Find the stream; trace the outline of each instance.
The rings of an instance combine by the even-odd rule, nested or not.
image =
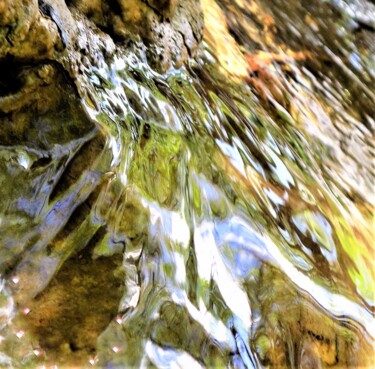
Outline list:
[[[374,151],[375,51],[368,46],[375,37],[375,6],[373,2],[334,0],[221,0],[217,2],[227,33],[221,36],[207,15],[204,43],[189,64],[161,75],[148,66],[146,55],[135,46],[125,54],[84,69],[85,93],[77,109],[72,107],[50,118],[35,118],[34,127],[14,142],[3,138],[0,147],[0,272],[0,368],[255,368],[372,368],[374,364],[375,323],[374,316]]]

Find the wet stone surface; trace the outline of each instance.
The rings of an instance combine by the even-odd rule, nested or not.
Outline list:
[[[122,255],[92,259],[92,249],[89,244],[84,250],[73,257],[66,262],[44,291],[34,300],[26,305],[30,311],[23,320],[22,325],[28,329],[43,349],[48,352],[48,360],[51,364],[69,366],[85,365],[88,357],[95,356],[97,340],[100,335],[117,315],[119,302],[124,292],[122,264]]]
[[[373,54],[367,37],[373,37],[372,20],[359,12],[353,16],[347,2],[262,0],[203,0],[201,9],[197,1],[32,1],[0,2],[0,138],[0,367],[9,368],[87,368],[168,368],[177,365],[183,368],[371,368],[373,359],[374,329],[373,208],[373,104]],[[205,13],[204,44],[197,48],[202,36],[202,9]]]

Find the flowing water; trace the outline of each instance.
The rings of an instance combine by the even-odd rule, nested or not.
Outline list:
[[[143,54],[135,49],[98,67],[86,67],[87,94],[82,103],[86,114],[73,108],[53,117],[59,124],[35,118],[34,128],[16,142],[4,140],[0,148],[1,218],[1,317],[0,368],[35,368],[372,368],[375,336],[374,299],[373,191],[375,54],[362,39],[374,36],[375,18],[360,2],[286,0],[239,1],[222,0],[218,9],[228,24],[226,38],[229,50],[233,44],[248,63],[248,76],[242,75],[236,67],[236,55],[225,64],[220,61],[225,44],[215,44],[208,14],[204,45],[188,66],[160,75],[150,68]]]

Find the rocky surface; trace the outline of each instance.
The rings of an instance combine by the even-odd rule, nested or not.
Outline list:
[[[145,2],[140,0],[107,2],[97,1],[75,0],[67,2],[60,0],[23,0],[11,1],[7,0],[0,3],[0,59],[18,60],[25,63],[46,60],[54,60],[61,64],[67,69],[74,70],[73,66],[83,54],[92,59],[100,51],[110,55],[114,50],[114,40],[118,47],[131,41],[143,42],[149,49],[149,62],[162,71],[186,61],[188,56],[193,54],[201,40],[203,29],[203,17],[198,0],[181,1],[163,1],[159,2],[151,1]]]
[[[112,178],[111,151],[106,144],[108,137],[87,117],[79,99],[85,95],[85,70],[107,58],[135,47],[144,50],[150,65],[160,71],[179,66],[194,54],[202,36],[203,21],[199,2],[194,0],[95,0],[0,1],[0,207],[7,216],[0,219],[0,272],[6,276],[19,312],[1,349],[17,357],[26,357],[26,352],[34,353],[37,364],[44,354],[47,363],[81,367],[99,351],[99,368],[119,352],[119,366],[127,360],[132,364],[141,362],[143,341],[149,337],[156,345],[189,352],[198,362],[219,368],[234,352],[219,348],[202,326],[190,317],[186,308],[168,300],[165,292],[148,286],[149,280],[174,272],[173,265],[163,264],[163,250],[149,234],[149,214],[139,199]],[[282,274],[269,265],[259,269],[259,276],[248,283],[255,322],[252,348],[263,365],[269,367],[338,368],[370,365],[368,355],[371,349],[349,321],[334,319],[321,311],[317,303],[299,294]],[[278,86],[277,74],[271,71],[272,64],[279,63],[281,72],[287,72],[287,60],[274,53],[262,59],[260,54],[245,55],[240,42],[242,33],[235,34],[233,23],[242,20],[233,10],[234,2],[202,0],[206,23],[205,37],[218,61],[213,67],[221,72],[204,83],[205,90],[213,87],[219,78],[234,79],[239,83],[245,78],[270,115],[270,96],[288,109],[289,100],[277,99],[273,89],[266,93],[270,85]],[[178,173],[183,158],[182,141],[176,133],[149,126],[148,122],[154,120],[155,100],[150,100],[147,106],[139,104],[140,96],[129,90],[125,92],[132,97],[132,108],[146,121],[139,124],[142,137],[135,151],[129,177],[145,196],[169,209],[178,204]],[[250,9],[252,16],[263,28],[257,31],[255,26],[244,32],[248,52],[263,43],[264,36],[272,47],[274,23],[269,15],[255,7]],[[240,192],[249,194],[252,185],[241,177],[230,161],[215,148],[211,155],[215,158],[215,168],[242,184]],[[373,33],[369,24],[358,27],[365,52],[369,52]],[[126,304],[139,285],[147,287],[142,292],[139,309],[134,311]],[[176,86],[170,101],[174,107],[178,98],[186,93],[198,105],[187,85]],[[204,286],[202,290],[213,296],[213,306],[220,312],[222,299],[216,288]],[[263,180],[258,186],[277,192],[276,183]],[[134,80],[141,92],[148,82],[135,73]],[[322,256],[315,244],[310,242],[313,256],[319,263]],[[140,254],[137,246],[145,240],[151,240]],[[187,110],[198,123],[202,118],[194,114],[198,109]],[[125,243],[131,257],[123,261]],[[229,87],[224,84],[215,93],[219,95]],[[161,82],[159,88],[167,94],[169,90]],[[27,332],[24,345],[18,338]],[[195,270],[193,256],[188,269]],[[248,77],[249,69],[253,69],[254,77]],[[236,106],[228,117],[238,113]],[[142,274],[137,269],[154,271]],[[258,178],[251,174],[253,184]],[[241,27],[253,24],[244,22]]]
[[[46,195],[52,201],[55,186],[66,189],[70,186],[62,180],[63,184],[54,163],[65,167],[77,153],[82,157],[82,146],[91,147],[87,142],[97,139],[103,143],[105,139],[83,109],[81,99],[89,95],[85,71],[116,55],[123,55],[129,50],[139,49],[147,58],[147,62],[160,72],[164,72],[171,68],[181,66],[192,55],[202,39],[203,25],[203,16],[198,0],[181,1],[177,0],[153,1],[91,1],[75,0],[71,1],[57,0],[5,0],[0,2],[0,130],[1,144],[12,148],[12,158],[4,148],[5,157],[0,180],[5,183],[1,191],[3,208],[10,214],[25,214],[25,224],[35,223],[36,228],[33,234],[22,233],[22,226],[19,230],[20,235],[16,247],[13,241],[1,251],[5,255],[1,261],[1,272],[11,269],[16,261],[15,257],[27,249],[31,238],[39,238],[36,248],[45,249],[43,234],[54,232],[50,226],[48,230],[38,227],[36,218],[46,211]],[[18,172],[8,167],[8,161],[21,160],[25,166]],[[9,183],[10,169],[19,185],[16,189]],[[79,168],[71,177],[69,183],[77,181],[82,173]],[[99,155],[101,148],[97,146],[87,162]],[[37,183],[44,187],[35,195]],[[7,235],[3,231],[2,242],[7,243]],[[25,169],[29,171],[27,180],[23,180]],[[100,173],[93,188],[99,183]],[[41,290],[44,286],[38,286],[35,291]],[[93,178],[88,173],[88,183]],[[35,286],[26,289],[33,292]],[[27,280],[28,272],[26,267],[25,274]]]
[[[56,354],[50,360],[66,365],[79,362],[94,350],[97,337],[106,327],[116,313],[124,287],[121,271],[113,272],[122,262],[121,252],[113,257],[98,256],[92,260],[90,244],[82,253],[71,246],[79,243],[84,248],[91,238],[99,237],[101,224],[85,218],[100,190],[104,173],[109,170],[110,156],[103,154],[106,137],[85,112],[81,101],[88,93],[85,71],[116,55],[124,55],[129,50],[140,49],[152,67],[162,73],[173,67],[179,67],[193,55],[201,40],[203,32],[203,19],[199,0],[125,1],[1,0],[0,8],[0,205],[7,215],[6,220],[0,219],[0,274],[10,276],[16,273],[16,283],[11,286],[17,306],[27,306],[32,312],[20,324],[27,323],[41,346]],[[10,349],[15,357],[26,348],[21,345]],[[45,290],[36,300],[32,298]],[[5,365],[0,357],[0,366]],[[82,222],[76,233],[75,228]]]
[[[115,1],[110,5],[103,1],[90,2],[83,0],[76,0],[72,3],[84,14],[89,18],[101,29],[108,33],[119,43],[131,40],[144,42],[147,47],[149,60],[151,64],[160,70],[164,70],[173,65],[180,65],[187,60],[188,56],[193,54],[202,38],[203,24],[203,18],[199,1],[195,0],[181,1],[172,0],[158,1],[143,1],[139,0],[127,1]]]
[[[48,103],[59,91],[49,91],[47,96],[45,92],[52,79],[61,77],[63,86],[74,82],[78,95],[83,96],[87,93],[83,76],[83,70],[91,65],[98,65],[99,61],[113,56],[116,52],[122,54],[133,46],[146,52],[147,62],[160,72],[164,72],[172,67],[179,67],[193,55],[203,36],[203,17],[199,0],[179,1],[114,1],[110,2],[78,0],[69,1],[59,0],[5,0],[0,2],[0,113],[7,115],[14,112],[32,105],[47,110]]]

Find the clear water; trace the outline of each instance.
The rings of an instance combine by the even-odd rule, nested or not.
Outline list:
[[[144,56],[134,51],[86,71],[87,94],[82,103],[94,126],[74,140],[66,131],[44,151],[27,143],[1,146],[1,174],[5,199],[0,220],[4,277],[1,283],[1,367],[118,368],[368,368],[373,366],[373,347],[375,338],[373,245],[374,53],[361,48],[354,29],[361,12],[353,12],[346,2],[264,0],[259,2],[222,0],[221,4],[234,38],[249,61],[249,77],[241,79],[220,67],[210,36],[189,66],[161,75],[150,69]],[[258,23],[267,15],[275,22],[266,30]],[[259,49],[268,53],[269,60],[259,66]],[[286,50],[303,53],[303,57],[290,56]],[[5,184],[21,182],[19,188]],[[48,164],[40,160],[49,156]],[[254,59],[258,69],[253,73]]]

